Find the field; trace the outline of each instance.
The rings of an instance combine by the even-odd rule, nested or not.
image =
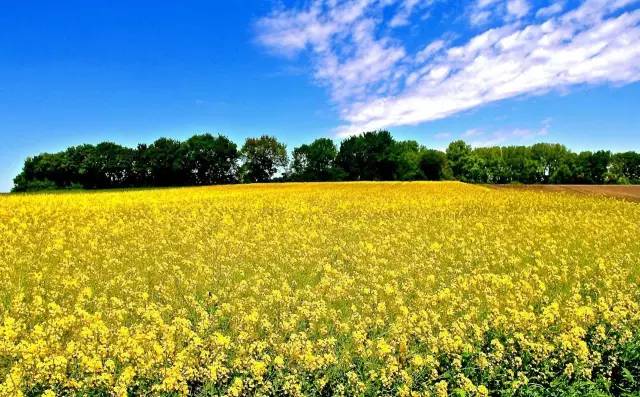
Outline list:
[[[532,190],[550,192],[556,192],[571,193],[585,195],[595,195],[619,198],[630,201],[640,202],[640,185],[557,185],[550,184],[546,185],[491,185],[491,187],[501,189],[515,189]]]
[[[0,196],[0,395],[230,395],[400,395],[592,395],[638,393],[640,367],[640,204],[611,198],[507,189],[453,183],[362,183],[258,185],[81,193]]]

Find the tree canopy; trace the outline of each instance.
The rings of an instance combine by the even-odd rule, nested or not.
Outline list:
[[[454,141],[443,151],[427,148],[412,140],[396,141],[389,131],[370,131],[344,139],[338,146],[329,138],[321,138],[294,148],[290,164],[286,145],[269,135],[246,139],[241,149],[225,136],[206,134],[195,135],[183,142],[168,138],[160,138],[150,144],[140,144],[133,149],[111,142],[77,145],[56,153],[43,153],[26,159],[21,173],[14,178],[14,191],[24,191],[73,188],[98,189],[113,188],[225,184],[243,182],[268,182],[276,179],[285,181],[436,180],[451,179],[474,183],[563,183],[567,184],[640,183],[640,152],[613,153],[603,150],[574,153],[562,144],[540,143],[529,146],[498,146],[473,148],[462,140]]]
[[[337,148],[331,139],[325,138],[315,139],[311,144],[304,144],[294,149],[291,170],[291,179],[301,181],[326,181],[339,180],[343,178],[342,172],[336,165]]]
[[[241,155],[243,160],[243,164],[241,170],[243,176],[242,180],[246,182],[267,182],[277,173],[279,169],[284,169],[288,163],[288,157],[285,144],[279,142],[275,137],[264,135],[258,138],[247,138],[241,150]]]

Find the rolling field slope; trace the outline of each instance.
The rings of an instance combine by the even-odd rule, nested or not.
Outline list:
[[[638,387],[640,372],[640,204],[607,198],[488,188],[458,183],[329,183],[325,184],[278,184],[62,194],[11,195],[0,197],[0,395],[402,395],[535,395],[598,392],[619,395]]]

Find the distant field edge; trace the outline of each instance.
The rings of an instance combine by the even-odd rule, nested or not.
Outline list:
[[[484,185],[497,190],[504,189],[529,190],[547,192],[565,192],[583,195],[596,195],[609,197],[636,202],[640,202],[640,185],[544,185],[537,184],[533,185]]]

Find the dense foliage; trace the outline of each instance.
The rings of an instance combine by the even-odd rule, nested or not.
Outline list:
[[[288,162],[288,158],[285,145],[277,141],[274,137],[264,135],[259,138],[248,138],[241,150],[243,160],[242,175],[242,180],[248,182],[267,182],[275,175],[278,170],[287,166]]]
[[[391,183],[264,184],[116,192],[0,196],[0,396],[404,396],[638,396],[640,382],[640,204],[598,197],[488,188],[453,182]]]
[[[265,182],[273,180],[310,181],[371,180],[458,180],[476,183],[568,183],[591,184],[614,183],[621,184],[640,183],[640,153],[630,152],[612,154],[608,151],[574,153],[562,145],[541,143],[530,146],[487,147],[473,148],[462,141],[452,142],[445,152],[426,148],[415,141],[396,141],[388,131],[373,131],[350,137],[342,141],[338,148],[331,139],[322,138],[295,148],[292,154],[293,160],[290,165],[286,146],[270,135],[247,139],[241,149],[224,136],[196,135],[183,142],[161,137],[150,145],[140,144],[134,149],[107,142],[96,145],[79,145],[58,153],[45,153],[26,159],[23,170],[14,180],[14,191],[24,191],[67,188],[107,188],[225,184],[243,182]]]

